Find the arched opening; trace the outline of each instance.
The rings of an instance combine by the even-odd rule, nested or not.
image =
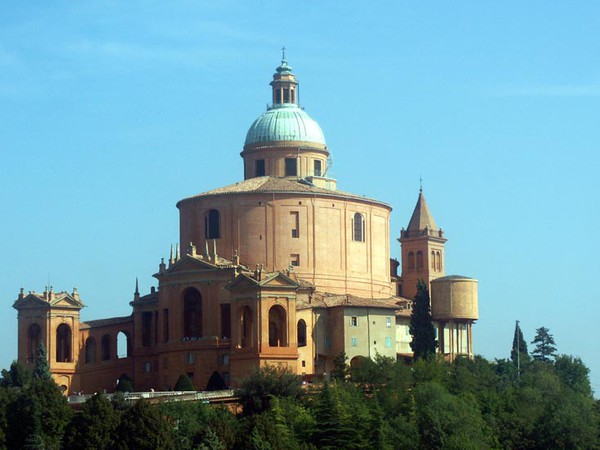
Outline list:
[[[88,363],[95,363],[96,361],[96,342],[94,338],[89,336],[86,340],[85,347],[85,362]]]
[[[360,368],[363,364],[366,358],[363,356],[358,355],[358,356],[353,357],[350,361],[350,367],[354,369]]]
[[[220,214],[218,210],[211,209],[205,217],[205,239],[216,239],[220,238]]]
[[[286,310],[281,305],[275,305],[269,309],[269,346],[274,347],[287,347]]]
[[[27,361],[27,362],[32,363],[34,362],[38,355],[41,338],[41,327],[37,324],[34,323],[29,326],[28,331]]]
[[[117,358],[126,358],[131,356],[131,342],[129,333],[124,331],[120,331],[117,335]]]
[[[420,269],[422,269],[424,266],[423,253],[422,251],[418,251],[416,255],[416,264],[417,270]]]
[[[307,344],[306,326],[306,322],[302,319],[301,318],[298,322],[297,327],[297,334],[298,346],[301,347],[306,346]]]
[[[438,251],[436,254],[436,267],[438,271],[442,271],[442,264],[441,257],[441,253]]]
[[[252,313],[249,307],[246,306],[242,308],[240,318],[240,346],[243,348],[249,348],[253,346],[253,320]]]
[[[432,270],[436,270],[436,259],[435,252],[433,251],[431,251],[431,257],[430,255],[431,263],[431,268]]]
[[[72,337],[71,328],[66,324],[62,324],[57,327],[56,336],[56,362],[71,362],[71,345]]]
[[[101,341],[101,360],[105,361],[111,359],[111,340],[110,335],[106,334],[102,336]]]
[[[413,252],[409,252],[408,255],[408,270],[411,271],[415,269],[415,256]]]
[[[363,216],[359,213],[355,213],[353,217],[353,241],[361,242],[365,242],[365,221]]]
[[[198,290],[191,288],[184,293],[184,338],[197,338],[202,337],[202,318],[202,298]]]

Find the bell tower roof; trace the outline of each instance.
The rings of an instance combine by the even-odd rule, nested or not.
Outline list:
[[[431,230],[437,230],[438,228],[434,219],[428,207],[424,196],[421,187],[419,194],[418,200],[412,215],[408,226],[406,231],[414,231],[423,230],[428,227]]]

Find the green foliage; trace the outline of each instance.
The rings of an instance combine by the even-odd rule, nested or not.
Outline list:
[[[524,338],[518,320],[515,325],[515,329],[511,351],[511,360],[515,366],[522,366],[528,362],[530,358],[527,347],[527,344]]]
[[[120,423],[115,434],[115,444],[114,448],[117,450],[127,450],[131,449],[142,450],[170,450],[175,448],[172,431],[173,427],[171,423],[163,416],[158,408],[140,400],[130,408],[123,412]]]
[[[0,386],[5,387],[15,387],[20,388],[28,385],[33,377],[33,373],[29,368],[22,364],[14,360],[11,365],[9,370],[3,369],[2,372],[2,379],[0,382]]]
[[[533,360],[524,366],[520,377],[516,378],[516,369],[511,359],[490,362],[481,357],[457,359],[451,363],[438,359],[418,359],[410,366],[390,358],[378,356],[373,360],[364,359],[360,366],[352,368],[350,379],[311,386],[306,396],[298,377],[272,367],[263,368],[247,379],[241,391],[245,414],[235,416],[227,408],[196,402],[177,402],[152,405],[142,402],[129,406],[118,392],[110,403],[102,394],[92,397],[70,421],[71,411],[57,386],[50,380],[28,378],[17,364],[3,374],[3,382],[0,388],[0,449],[148,449],[215,450],[268,449],[272,450],[361,449],[532,449],[598,449],[600,440],[600,403],[592,398],[588,369],[579,358],[561,355],[551,364]]]
[[[428,359],[434,357],[438,346],[438,342],[435,338],[435,331],[431,317],[430,300],[429,294],[427,286],[423,280],[419,280],[417,284],[417,293],[414,300],[411,316],[409,329],[412,339],[410,344],[415,360],[420,359]]]
[[[555,358],[555,370],[558,376],[564,384],[578,393],[586,397],[592,397],[592,391],[589,379],[589,370],[585,365],[580,358],[567,355],[560,355]]]
[[[236,395],[239,399],[242,406],[244,415],[258,414],[269,409],[272,397],[300,399],[304,393],[301,383],[301,378],[289,371],[268,365],[256,370],[252,374],[242,381],[240,388],[236,391]]]
[[[35,361],[35,366],[33,372],[33,377],[38,379],[47,380],[51,380],[52,378],[49,365],[47,352],[44,344],[40,342],[38,350],[38,354]]]
[[[60,390],[52,380],[34,379],[25,387],[20,389],[9,408],[7,415],[7,443],[9,448],[22,448],[34,446],[42,442],[45,449],[59,449],[65,428],[70,420],[72,412]]]
[[[548,329],[543,327],[536,329],[536,334],[532,343],[536,346],[532,352],[533,359],[546,363],[551,362],[551,358],[554,358],[556,353],[556,345],[553,336],[550,334]]]
[[[224,390],[228,388],[228,387],[225,383],[222,376],[216,371],[214,371],[208,381],[206,388],[207,391]]]
[[[98,450],[110,449],[114,444],[113,436],[120,422],[120,415],[114,408],[112,403],[102,394],[96,394],[85,402],[80,413],[75,415],[71,421],[65,433],[65,447],[71,450],[99,449]]]
[[[196,390],[191,380],[188,376],[187,374],[181,374],[178,379],[174,387],[174,391],[196,391]]]
[[[124,373],[117,379],[117,384],[115,388],[115,392],[127,393],[135,391],[134,390],[131,379],[128,375]]]
[[[331,377],[336,380],[345,381],[350,375],[350,368],[347,362],[348,358],[345,352],[342,351],[337,355],[333,358],[334,367],[331,373]]]
[[[415,390],[415,398],[417,415],[416,420],[422,446],[429,449],[482,449],[491,448],[492,439],[476,403],[470,396],[453,396],[442,386],[434,382],[427,382],[418,386]]]

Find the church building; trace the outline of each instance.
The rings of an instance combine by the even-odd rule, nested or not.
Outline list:
[[[308,379],[327,377],[338,354],[345,352],[351,364],[360,364],[361,358],[379,355],[397,358],[411,358],[409,326],[412,302],[420,279],[430,287],[432,313],[442,354],[450,360],[460,355],[473,357],[472,325],[478,317],[477,280],[461,276],[445,276],[445,235],[435,222],[421,190],[407,228],[400,231],[401,263],[390,258],[390,206],[380,201],[338,190],[328,171],[330,153],[319,124],[299,106],[299,84],[284,57],[271,82],[272,105],[249,126],[242,152],[244,180],[178,201],[181,243],[157,267],[158,288],[142,295],[136,285],[130,316],[80,322],[80,311],[84,304],[78,292],[55,292],[49,287],[42,293],[21,291],[13,306],[18,312],[18,361],[32,366],[41,342],[47,348],[51,371],[56,382],[67,392],[114,391],[116,378],[127,373],[137,390],[171,390],[181,374],[187,374],[198,390],[219,386],[237,386],[243,378],[262,365],[283,367]]]

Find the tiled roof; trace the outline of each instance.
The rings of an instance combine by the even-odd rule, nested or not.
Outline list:
[[[389,206],[384,203],[367,197],[353,194],[337,190],[333,190],[317,187],[307,180],[300,178],[278,178],[267,176],[252,178],[223,187],[215,189],[181,200],[179,203],[197,198],[211,196],[252,193],[283,193],[306,194],[308,195],[315,194],[356,199]]]
[[[118,324],[131,322],[133,319],[133,315],[128,315],[130,316],[116,317],[105,319],[93,320],[80,323],[80,329],[86,329],[105,326],[114,325]]]
[[[431,230],[436,230],[438,229],[434,219],[428,207],[423,194],[422,191],[419,194],[418,200],[410,220],[407,230],[410,231],[424,230],[425,228],[429,228]]]

